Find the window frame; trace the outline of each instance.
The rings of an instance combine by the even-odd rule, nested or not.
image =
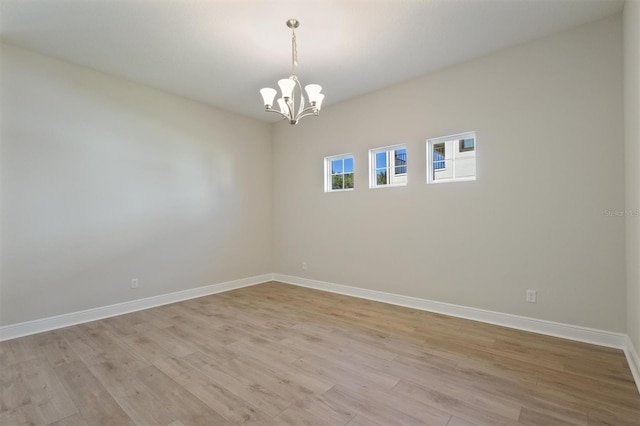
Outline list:
[[[455,169],[456,157],[451,158],[453,178],[442,179],[434,180],[434,172],[437,170],[442,170],[442,168],[434,169],[433,149],[434,145],[451,141],[459,141],[454,146],[454,150],[458,149],[458,152],[469,152],[473,151],[477,153],[477,135],[475,131],[471,131],[462,133],[427,139],[426,146],[426,155],[427,159],[426,176],[427,184],[432,184],[467,181],[475,181],[477,178],[477,157],[474,153],[475,167],[475,172],[474,176],[459,177],[455,177]],[[474,139],[474,146],[470,149],[461,149],[462,145],[461,141],[467,139]]]
[[[335,155],[325,157],[324,166],[324,192],[338,192],[353,191],[355,188],[355,170],[356,166],[355,157],[353,153],[347,153],[343,154]],[[332,173],[332,162],[336,160],[343,160],[343,168],[342,173],[338,173],[343,176],[343,180],[345,175],[344,168],[344,159],[351,159],[353,162],[353,171],[347,174],[354,174],[354,186],[350,188],[333,189],[333,176],[336,175]]]
[[[369,150],[369,189],[379,188],[394,187],[406,186],[408,181],[407,166],[408,150],[406,144],[398,144],[375,148]],[[386,166],[387,174],[387,180],[389,181],[390,172],[392,169],[396,170],[395,157],[392,166],[389,160],[391,158],[390,151],[394,151],[394,156],[396,151],[404,148],[406,156],[404,166],[406,172],[397,174],[398,175],[405,176],[405,181],[398,183],[389,183],[381,185],[377,183],[376,155],[380,153],[387,153],[387,162]],[[394,171],[394,176],[396,175]]]

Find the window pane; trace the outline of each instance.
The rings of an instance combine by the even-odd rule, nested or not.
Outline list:
[[[354,188],[354,175],[353,173],[349,173],[344,175],[344,188],[346,188],[350,189]]]
[[[387,174],[386,170],[382,171],[377,171],[376,177],[376,181],[377,185],[386,185],[387,183]]]
[[[439,144],[434,144],[433,149],[433,169],[436,170],[445,169],[445,164],[444,160],[445,158],[445,146],[444,142]]]
[[[386,168],[387,166],[387,153],[385,152],[378,152],[380,153],[376,153],[376,162],[375,166],[377,169],[380,168]]]
[[[339,189],[343,189],[344,187],[344,176],[342,175],[334,175],[332,178],[332,189],[334,190]]]
[[[354,169],[354,159],[352,158],[348,158],[344,159],[344,172],[347,173],[353,173]]]
[[[473,138],[468,138],[470,139],[466,139],[460,140],[459,147],[459,151],[462,152],[469,151],[473,151],[474,149],[474,142],[475,142]]]
[[[337,160],[333,160],[331,163],[332,170],[332,174],[339,174],[343,172],[343,160],[341,159]]]
[[[476,173],[475,151],[471,150],[464,153],[455,159],[455,178],[467,178],[474,177]]]
[[[406,174],[406,149],[395,150],[394,160],[395,164],[395,174]]]

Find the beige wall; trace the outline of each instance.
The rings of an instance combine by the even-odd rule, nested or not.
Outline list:
[[[8,46],[1,46],[1,194],[2,268],[0,278],[0,325],[7,325],[271,272],[272,225],[271,206],[271,150],[269,125],[244,118],[73,65]],[[139,278],[139,290],[130,290],[130,279]]]
[[[279,123],[274,129],[274,272],[617,332],[625,332],[625,218],[607,216],[604,212],[624,209],[622,65],[622,18],[618,16],[478,59],[324,109],[321,117],[307,119],[294,128]],[[425,185],[426,139],[469,131],[477,131],[477,181]],[[402,143],[408,150],[408,186],[368,190],[368,149]],[[323,193],[323,157],[348,152],[355,153],[355,190],[351,192]],[[528,304],[525,300],[525,289],[538,290],[538,304]]]
[[[626,185],[626,208],[629,213],[626,217],[627,253],[627,332],[636,350],[640,350],[640,217],[638,213],[640,209],[640,98],[640,2],[628,0],[625,5],[624,12],[624,63],[625,155]]]

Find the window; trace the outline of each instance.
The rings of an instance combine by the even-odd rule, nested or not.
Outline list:
[[[370,150],[370,187],[373,188],[387,186],[393,186],[406,185],[407,179],[407,158],[406,147],[402,145],[375,149]]]
[[[430,139],[427,142],[427,183],[447,182],[469,180],[475,180],[476,176],[476,139],[475,132],[471,132],[461,134]]]
[[[345,154],[341,155],[335,156],[325,158],[325,192],[341,191],[346,190],[353,190],[354,186],[354,158],[352,154]]]

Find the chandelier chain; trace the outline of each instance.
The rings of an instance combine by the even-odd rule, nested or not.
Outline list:
[[[292,29],[292,70],[291,74],[295,76],[295,71],[298,64],[297,49],[297,45],[295,31],[296,30]]]

